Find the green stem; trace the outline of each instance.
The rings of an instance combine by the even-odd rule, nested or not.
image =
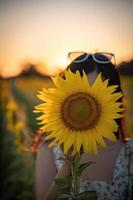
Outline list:
[[[80,188],[80,177],[78,173],[79,164],[80,160],[80,155],[76,154],[72,163],[71,171],[72,177],[72,192],[74,199],[77,199],[79,194]]]

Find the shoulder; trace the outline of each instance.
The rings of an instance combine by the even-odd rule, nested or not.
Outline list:
[[[129,156],[130,153],[133,157],[133,139],[129,138],[127,138],[124,144],[124,149],[125,147],[126,152]]]

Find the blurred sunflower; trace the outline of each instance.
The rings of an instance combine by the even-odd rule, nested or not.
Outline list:
[[[70,70],[66,70],[64,76],[65,74],[65,80],[59,75],[52,77],[55,88],[43,89],[43,91],[39,92],[38,98],[45,102],[36,106],[34,112],[39,112],[44,113],[39,117],[37,119],[42,121],[38,123],[44,125],[40,128],[45,132],[51,131],[44,139],[52,141],[49,146],[50,147],[57,143],[58,148],[62,144],[64,144],[64,155],[72,147],[73,151],[73,155],[80,152],[81,148],[83,148],[84,153],[97,153],[97,144],[103,147],[107,147],[103,137],[110,139],[112,141],[116,141],[116,138],[114,134],[118,129],[118,125],[115,121],[115,119],[122,117],[121,110],[122,112],[121,103],[116,101],[122,96],[121,92],[118,93],[114,92],[118,86],[114,85],[112,86],[108,86],[108,80],[103,81],[100,73],[92,86],[90,86],[89,81],[87,75],[83,72],[82,78],[78,70],[74,75]]]

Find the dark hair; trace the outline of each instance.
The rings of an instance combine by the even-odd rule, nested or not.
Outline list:
[[[89,56],[84,62],[78,63],[73,63],[75,62],[69,63],[71,64],[67,66],[67,69],[69,69],[73,72],[75,73],[78,69],[82,77],[83,73],[84,70],[86,74],[88,74],[96,69],[98,73],[102,72],[102,75],[105,79],[109,79],[109,84],[112,85],[117,85],[119,86],[117,90],[117,92],[122,92],[120,81],[120,78],[118,72],[115,68],[115,67],[111,62],[106,64],[104,64],[98,63],[93,60],[92,56]]]
[[[95,70],[97,70],[98,73],[102,72],[102,76],[106,79],[109,79],[109,85],[118,85],[116,92],[122,92],[120,81],[119,73],[118,72],[114,65],[110,62],[111,63],[104,64],[98,63],[93,60],[92,56],[89,56],[86,60],[80,63],[73,62],[68,65],[67,68],[68,69],[69,69],[74,73],[78,70],[80,72],[81,76],[83,75],[83,71],[87,74],[94,71]],[[117,124],[119,125],[119,129],[115,134],[117,138],[117,139],[121,137],[123,141],[125,138],[125,137],[122,124],[122,120],[120,119],[116,119]],[[117,101],[122,102],[122,98],[121,98]],[[119,134],[120,132],[121,134],[121,135]]]

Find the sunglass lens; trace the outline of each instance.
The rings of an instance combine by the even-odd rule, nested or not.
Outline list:
[[[81,52],[71,52],[69,55],[70,60],[72,61],[79,62],[85,59],[87,55],[87,53]]]
[[[95,53],[95,55],[94,55],[96,60],[98,61],[105,62],[110,62],[111,61],[112,55],[107,53]]]

